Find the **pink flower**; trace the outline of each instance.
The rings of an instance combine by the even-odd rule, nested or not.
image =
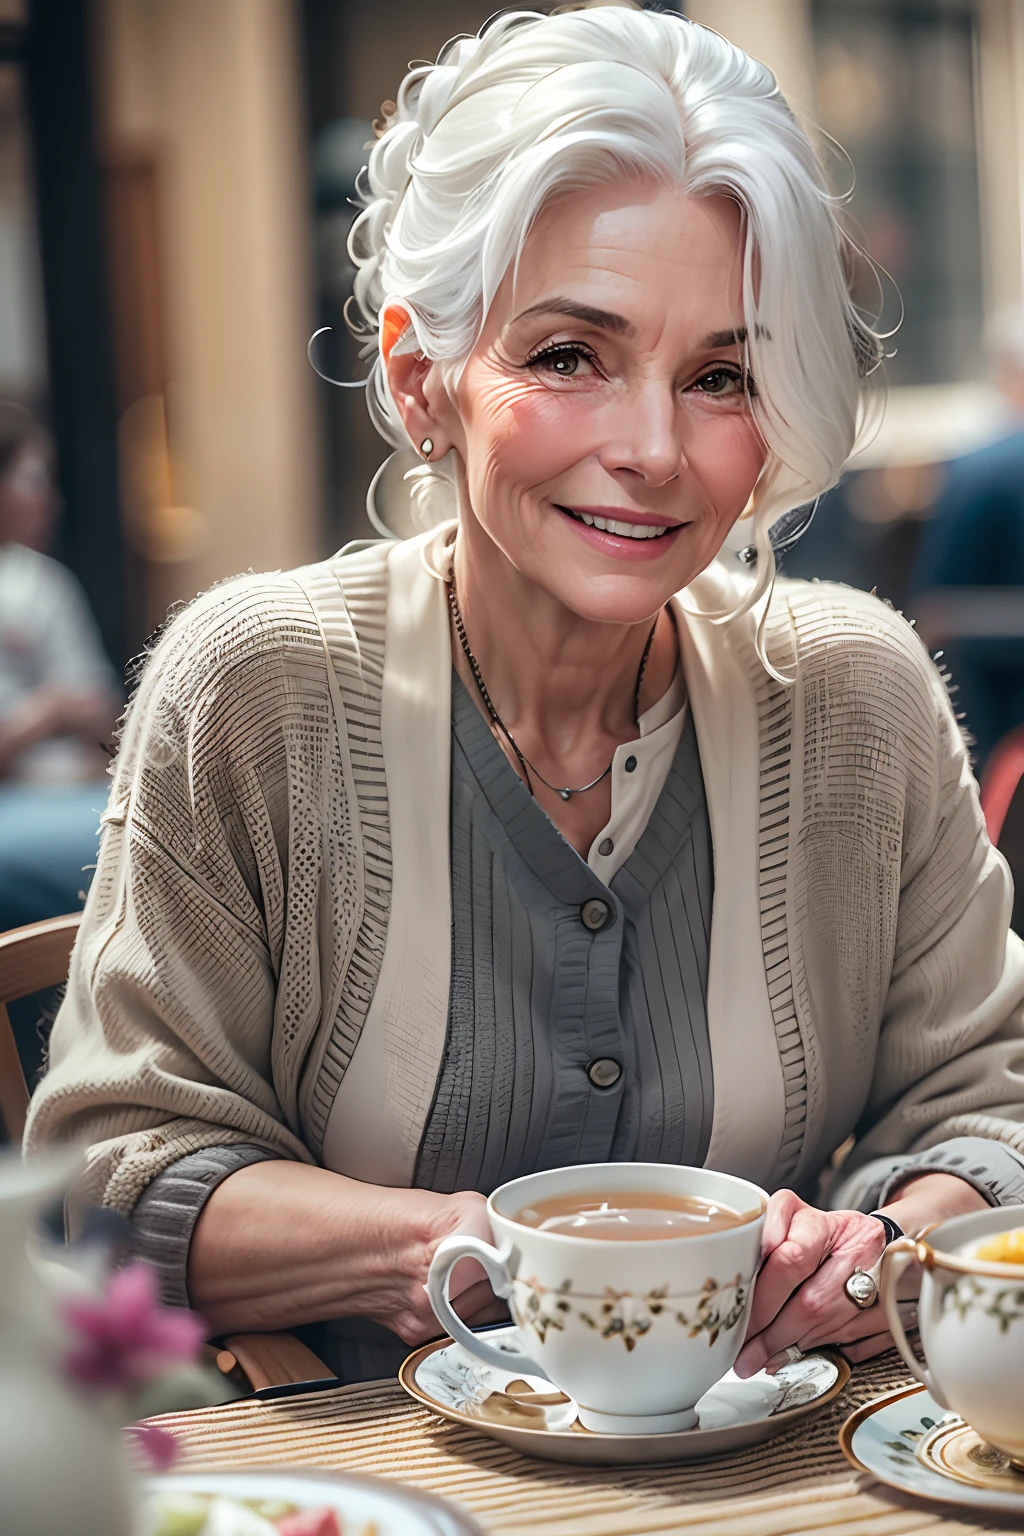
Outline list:
[[[166,1471],[177,1459],[180,1448],[173,1434],[166,1429],[150,1424],[141,1423],[128,1427],[126,1434],[148,1469],[157,1472]]]
[[[146,1264],[139,1261],[113,1273],[107,1281],[104,1293],[99,1299],[72,1298],[64,1301],[61,1311],[75,1341],[62,1362],[69,1377],[81,1386],[120,1390],[137,1388],[164,1373],[171,1365],[194,1361],[205,1335],[205,1324],[196,1314],[185,1309],[164,1307],[158,1302],[156,1273]]]

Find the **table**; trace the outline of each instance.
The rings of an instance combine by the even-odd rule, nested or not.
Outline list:
[[[854,1407],[911,1381],[900,1361],[892,1354],[855,1369],[847,1390],[820,1415],[762,1446],[701,1464],[621,1469],[577,1468],[529,1459],[470,1429],[437,1418],[390,1380],[337,1388],[266,1402],[246,1398],[220,1407],[170,1415],[152,1421],[172,1431],[182,1447],[178,1470],[288,1464],[369,1472],[403,1481],[463,1503],[491,1536],[648,1536],[675,1531],[690,1536],[795,1536],[822,1531],[835,1536],[959,1536],[1016,1528],[991,1516],[977,1524],[963,1512],[911,1500],[854,1471],[837,1447],[838,1428]]]

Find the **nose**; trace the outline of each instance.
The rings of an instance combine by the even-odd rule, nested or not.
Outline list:
[[[675,388],[652,384],[647,388],[631,391],[628,399],[617,401],[613,421],[613,434],[600,454],[602,465],[607,470],[636,476],[651,488],[663,485],[677,477],[687,466],[681,436],[681,420]]]

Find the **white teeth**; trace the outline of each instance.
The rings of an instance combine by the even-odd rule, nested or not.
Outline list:
[[[621,539],[660,539],[663,533],[668,533],[668,524],[659,527],[656,523],[621,523],[610,517],[591,517],[590,512],[574,512],[572,517],[578,517],[581,523],[586,523],[588,528],[599,528],[602,533],[615,533]]]
[[[580,512],[572,515],[585,524],[624,538],[641,539],[659,538],[669,531],[669,525],[652,525],[634,524],[622,521],[603,518]]]

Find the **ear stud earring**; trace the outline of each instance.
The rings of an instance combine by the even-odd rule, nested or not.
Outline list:
[[[431,438],[425,437],[420,446],[420,451],[423,458],[428,461],[430,460],[434,449],[434,445]]]

